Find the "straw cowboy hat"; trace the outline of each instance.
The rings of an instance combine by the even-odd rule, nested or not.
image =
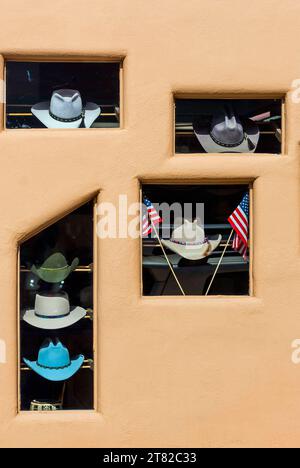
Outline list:
[[[208,153],[223,153],[227,152],[246,153],[251,153],[255,151],[259,140],[259,130],[257,124],[250,119],[240,118],[236,115],[231,105],[227,105],[220,110],[214,113],[210,124],[202,124],[197,120],[193,124],[194,133],[205,151]]]
[[[86,314],[86,310],[83,308],[78,306],[71,309],[68,296],[66,293],[62,292],[57,294],[36,294],[35,301],[35,305],[34,309],[26,310],[23,317],[24,321],[33,326],[38,328],[52,330],[65,328],[72,325],[82,319]]]
[[[187,260],[199,260],[208,256],[217,248],[221,241],[222,237],[220,234],[214,239],[205,237],[204,229],[199,226],[196,220],[192,222],[184,219],[184,223],[175,229],[170,240],[160,239],[163,245]]]
[[[39,268],[32,264],[31,271],[44,281],[51,283],[57,283],[62,281],[66,279],[73,270],[78,266],[79,262],[79,258],[74,258],[71,265],[69,266],[63,254],[56,252],[47,258]]]
[[[88,102],[84,108],[79,90],[67,89],[60,89],[52,93],[51,101],[42,102],[35,104],[31,109],[32,114],[36,116],[47,128],[75,128],[82,127],[89,128],[101,113],[101,109],[97,104]]]
[[[84,356],[80,355],[71,361],[68,349],[57,339],[55,344],[52,340],[48,339],[40,348],[37,361],[31,361],[25,358],[22,359],[26,365],[39,375],[44,378],[51,381],[61,381],[66,380],[73,376],[80,368],[84,360]]]

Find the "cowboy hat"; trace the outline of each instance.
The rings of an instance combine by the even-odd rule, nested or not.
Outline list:
[[[71,360],[68,349],[57,339],[55,344],[52,340],[48,339],[40,348],[37,361],[31,361],[23,357],[23,360],[26,365],[39,375],[44,378],[51,381],[61,381],[66,380],[73,376],[80,368],[84,360],[84,356],[80,355],[75,359]]]
[[[74,258],[71,265],[69,266],[63,254],[56,252],[47,258],[39,268],[32,264],[31,271],[44,281],[51,283],[57,283],[62,281],[66,279],[73,270],[78,266],[79,262],[79,258]]]
[[[83,108],[81,96],[79,91],[71,89],[60,89],[52,93],[51,101],[41,102],[32,106],[31,111],[47,128],[73,128],[84,127],[89,128],[101,113],[100,107],[94,103],[88,102],[84,108]]]
[[[197,225],[197,220],[191,222],[185,219],[183,224],[174,229],[170,240],[160,239],[163,245],[187,260],[199,260],[208,256],[217,248],[221,241],[222,237],[220,234],[214,239],[205,238],[204,229]]]
[[[222,153],[226,152],[247,153],[251,153],[255,151],[259,140],[259,130],[256,123],[249,119],[240,119],[235,113],[231,105],[227,105],[217,112],[214,113],[212,118],[210,124],[203,124],[198,121],[193,122],[193,127],[195,135],[205,151],[208,153]]]
[[[36,294],[35,301],[35,305],[34,309],[26,310],[23,316],[23,320],[29,324],[38,328],[52,330],[64,328],[72,325],[82,319],[86,314],[86,310],[83,308],[78,306],[71,309],[68,296],[66,293],[62,292],[58,294]]]

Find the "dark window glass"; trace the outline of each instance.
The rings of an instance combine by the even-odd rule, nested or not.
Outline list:
[[[21,410],[90,409],[94,408],[93,383],[93,217],[94,202],[90,201],[20,245],[20,391]]]
[[[282,139],[282,99],[175,99],[175,153],[268,153],[277,154],[281,153]]]
[[[231,215],[241,204],[243,200],[248,200],[248,207],[247,217],[249,226],[249,185],[168,185],[144,185],[142,189],[143,199],[150,200],[163,222],[154,225],[177,278],[183,290],[186,295],[205,295],[208,290],[208,295],[249,295],[249,265],[250,253],[248,247],[242,254],[234,246],[235,232],[228,220]],[[143,236],[142,260],[143,268],[143,294],[147,296],[170,295],[183,295],[178,285],[164,255],[156,234],[152,229],[152,233]],[[173,205],[175,202],[182,207],[182,218],[176,219],[172,210],[170,216],[166,215],[166,205],[161,209],[162,204]],[[201,224],[197,218],[196,204],[202,204],[204,217]],[[193,222],[197,223],[191,232],[191,237],[184,231],[184,220],[187,220],[188,234]],[[212,278],[223,253],[224,255],[214,279],[211,284]],[[191,207],[190,211],[183,210],[187,206]],[[249,246],[249,227],[247,239]],[[230,241],[226,247],[230,235]]]
[[[6,128],[84,128],[119,127],[120,103],[119,79],[120,63],[76,62],[23,62],[7,61],[6,66]]]

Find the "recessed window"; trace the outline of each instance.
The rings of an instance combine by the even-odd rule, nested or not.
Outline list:
[[[230,185],[211,184],[207,185],[146,184],[142,186],[143,212],[141,221],[142,239],[142,270],[143,292],[144,296],[195,295],[247,295],[251,294],[249,272],[251,254],[250,239],[251,188],[248,184]]]
[[[11,129],[49,128],[62,129],[120,127],[120,75],[122,70],[120,62],[30,62],[6,61],[6,128]]]
[[[24,242],[20,245],[19,290],[20,314],[19,327],[20,347],[19,351],[20,373],[20,410],[42,411],[47,410],[94,409],[94,377],[93,364],[94,360],[93,311],[93,256],[94,202],[90,201]]]
[[[283,110],[283,99],[175,99],[175,152],[180,154],[193,153],[213,154],[232,153],[262,153],[281,154],[283,144],[282,126]]]

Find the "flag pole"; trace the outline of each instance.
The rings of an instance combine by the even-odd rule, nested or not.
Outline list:
[[[206,291],[205,296],[208,295],[209,291],[211,287],[215,277],[217,273],[223,258],[229,244],[233,233],[234,231],[234,229],[232,229],[227,241],[227,242],[224,248],[221,256],[215,270],[208,287]]]
[[[159,236],[156,228],[154,223],[153,223],[151,218],[150,217],[151,224],[156,235],[158,241],[165,257],[169,267],[178,286],[183,296],[185,296],[186,295],[179,281],[171,264],[169,260]]]

